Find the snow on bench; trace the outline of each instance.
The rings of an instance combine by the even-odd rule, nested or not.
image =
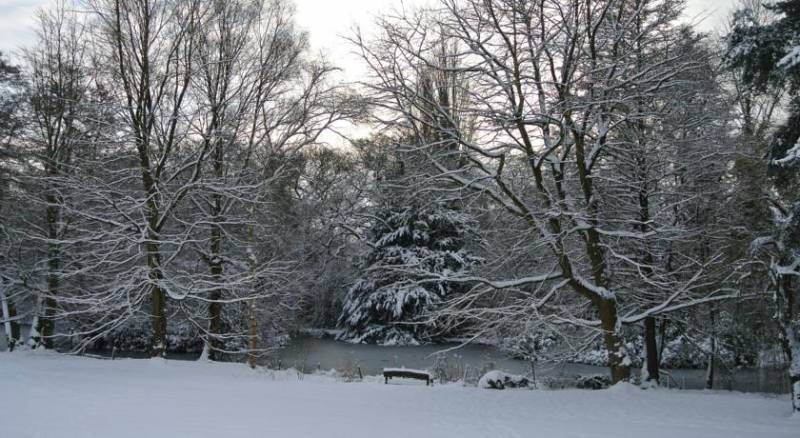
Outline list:
[[[394,377],[403,378],[408,378],[422,380],[426,380],[426,386],[430,385],[433,381],[432,376],[429,371],[403,368],[384,368],[383,373],[385,380],[385,384],[388,384],[388,380]]]

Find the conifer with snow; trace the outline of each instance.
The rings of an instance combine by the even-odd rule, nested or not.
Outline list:
[[[775,225],[771,235],[758,237],[752,244],[757,254],[766,256],[761,261],[768,266],[775,310],[774,318],[779,330],[779,342],[790,365],[788,371],[792,392],[793,411],[800,414],[800,310],[796,304],[798,300],[796,279],[800,262],[800,200],[796,193],[800,160],[800,64],[800,0],[786,0],[763,6],[773,15],[759,16],[759,8],[747,5],[735,14],[729,40],[728,60],[730,67],[741,72],[744,84],[754,93],[764,93],[773,88],[783,88],[788,93],[787,118],[777,126],[770,141],[768,166],[772,177],[770,190]]]
[[[426,314],[459,288],[458,284],[448,282],[446,278],[463,272],[477,261],[464,248],[465,239],[470,233],[471,225],[467,215],[436,203],[421,205],[415,203],[407,206],[386,206],[377,216],[372,232],[372,248],[364,263],[363,276],[348,290],[339,324],[345,329],[340,338],[357,343],[414,344],[426,341],[437,334],[435,324],[423,319]]]

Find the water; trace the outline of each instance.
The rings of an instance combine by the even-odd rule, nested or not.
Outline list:
[[[290,344],[278,351],[282,367],[293,367],[300,370],[327,369],[346,369],[359,366],[364,374],[380,374],[384,367],[403,367],[417,369],[432,369],[445,358],[450,367],[476,370],[489,369],[497,369],[516,374],[526,374],[532,369],[529,362],[511,358],[491,346],[469,344],[459,348],[459,344],[445,344],[414,346],[385,346],[362,344],[354,344],[327,339],[321,339],[310,337],[293,338]],[[564,370],[562,366],[536,366],[551,375],[568,374],[587,374],[606,373],[606,368],[587,365],[569,364],[570,370]]]
[[[278,352],[281,368],[292,367],[305,372],[334,369],[355,373],[359,368],[364,375],[380,374],[383,367],[403,367],[415,369],[443,370],[452,378],[466,377],[475,381],[481,373],[491,369],[496,369],[515,374],[531,375],[531,364],[526,361],[511,358],[491,346],[479,345],[468,345],[455,349],[458,344],[447,344],[416,346],[383,346],[347,343],[333,340],[308,337],[295,338]],[[748,392],[789,393],[788,376],[784,370],[771,368],[734,370],[729,372],[717,369],[714,388],[721,389]],[[561,364],[547,363],[537,363],[534,370],[537,378],[568,379],[577,375],[608,374],[608,368],[583,364],[565,363]],[[661,380],[669,386],[690,389],[705,389],[705,369],[674,369],[666,371]]]

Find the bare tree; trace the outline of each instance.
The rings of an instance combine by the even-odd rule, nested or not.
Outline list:
[[[0,249],[0,264],[4,267],[0,272],[0,315],[9,350],[13,350],[20,338],[19,317],[16,303],[21,296],[20,292],[11,287],[17,277],[15,270],[9,268],[16,265],[15,243],[12,234],[18,223],[9,219],[19,217],[9,214],[14,203],[13,188],[19,184],[18,157],[17,149],[21,146],[18,140],[23,127],[23,118],[20,110],[23,97],[23,86],[20,68],[9,61],[4,54],[0,52],[0,89],[4,90],[0,98],[0,218]]]
[[[93,78],[89,71],[89,52],[84,42],[86,31],[83,23],[74,11],[69,11],[67,3],[61,2],[51,9],[39,11],[38,42],[33,48],[25,52],[25,61],[29,69],[27,94],[31,118],[28,153],[37,165],[27,179],[28,191],[32,192],[34,202],[42,206],[43,214],[42,227],[31,230],[31,238],[46,244],[46,280],[45,293],[39,297],[31,340],[35,346],[53,347],[55,323],[64,257],[60,243],[66,236],[69,219],[64,208],[65,202],[62,183],[72,172],[73,158],[83,141],[91,135],[92,115],[88,110]]]
[[[320,134],[353,113],[341,88],[329,84],[329,77],[334,69],[328,64],[307,57],[307,36],[294,27],[291,7],[283,1],[258,2],[214,2],[208,21],[212,26],[200,36],[196,54],[196,100],[203,113],[198,122],[199,134],[211,153],[198,188],[191,197],[194,218],[187,218],[197,230],[209,229],[209,237],[195,240],[202,245],[196,249],[209,268],[209,276],[196,276],[190,297],[208,301],[208,350],[210,357],[216,358],[225,350],[222,341],[243,336],[234,332],[222,333],[222,304],[227,303],[248,302],[248,349],[253,355],[257,353],[257,301],[281,295],[263,282],[270,278],[287,277],[287,263],[296,263],[295,255],[279,249],[279,210],[291,208],[280,200],[302,171],[302,152],[308,146],[318,143]]]
[[[662,120],[671,108],[666,105],[635,105],[639,102],[659,102],[682,81],[681,72],[697,70],[701,65],[691,51],[668,50],[684,36],[675,24],[681,3],[669,1],[547,2],[485,1],[444,1],[434,12],[406,13],[381,19],[382,34],[374,41],[366,41],[358,34],[354,40],[371,70],[372,78],[366,83],[377,109],[375,118],[389,128],[423,125],[458,143],[466,159],[455,170],[430,151],[433,145],[420,134],[416,140],[438,172],[437,178],[461,190],[477,192],[526,224],[530,231],[523,235],[542,255],[523,277],[500,280],[478,277],[460,279],[478,284],[469,298],[458,299],[451,312],[494,289],[525,291],[527,315],[542,323],[586,328],[604,340],[613,381],[628,379],[631,361],[623,337],[623,326],[675,310],[737,295],[710,281],[710,265],[718,261],[712,253],[705,261],[685,255],[677,270],[656,280],[648,271],[657,266],[636,250],[645,241],[681,240],[673,223],[644,217],[641,202],[628,215],[613,209],[622,195],[638,199],[640,186],[622,180],[617,166],[635,155],[618,158],[623,147],[637,149],[640,156],[650,147],[629,137],[639,124]],[[475,119],[474,133],[469,135],[439,121],[448,119],[449,109],[434,105],[440,118],[420,117],[418,80],[431,64],[432,46],[443,36],[459,44],[460,72],[470,84],[464,115]],[[663,56],[642,63],[639,42],[665,49]],[[675,192],[659,209],[697,197],[696,193]],[[669,294],[649,293],[643,287],[655,287]],[[639,183],[665,175],[638,177]],[[660,145],[674,140],[660,137]],[[634,273],[636,281],[623,277]],[[669,277],[669,287],[660,281]],[[642,202],[650,198],[645,191]]]
[[[303,248],[291,239],[289,227],[300,220],[291,216],[300,197],[306,147],[322,144],[320,136],[339,122],[360,114],[360,104],[343,86],[331,83],[332,66],[308,56],[307,36],[295,28],[290,4],[280,1],[134,1],[101,0],[85,2],[85,26],[63,7],[45,14],[47,37],[30,52],[36,139],[41,146],[42,175],[28,178],[39,185],[46,220],[41,232],[27,230],[25,236],[49,248],[46,286],[28,285],[43,302],[44,341],[61,335],[77,341],[76,349],[89,347],[138,320],[149,319],[151,330],[150,350],[155,357],[166,354],[168,314],[176,328],[192,327],[206,343],[206,352],[216,360],[222,352],[248,353],[253,362],[266,349],[258,346],[263,334],[281,325],[262,322],[281,313],[289,316],[297,303]],[[51,320],[63,319],[62,331],[55,332]]]

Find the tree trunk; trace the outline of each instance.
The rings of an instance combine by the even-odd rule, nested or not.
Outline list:
[[[207,347],[208,345],[208,359],[216,361],[221,359],[221,355],[222,343],[220,337],[222,329],[221,325],[221,304],[218,300],[222,297],[219,289],[211,292],[210,299],[211,301],[208,308],[209,316],[209,329]]]
[[[166,357],[166,333],[165,294],[160,284],[163,279],[160,268],[160,258],[158,254],[159,249],[157,244],[153,243],[147,243],[148,257],[149,276],[151,283],[151,324],[152,334],[151,357]]]
[[[222,297],[222,290],[219,286],[222,282],[223,269],[221,249],[222,251],[222,234],[221,225],[215,224],[211,231],[211,251],[209,260],[212,282],[217,286],[211,292],[209,297],[210,301],[208,310],[209,314],[209,327],[208,334],[209,360],[221,360],[222,343],[221,339],[222,329],[222,321],[221,316],[222,304],[220,301]],[[220,195],[214,195],[214,211],[213,209],[214,220],[217,221],[222,209]],[[217,175],[222,176],[220,168]],[[221,150],[218,146],[217,150]]]
[[[39,320],[39,325],[38,332],[40,336],[42,346],[46,349],[53,349],[53,339],[55,332],[55,325],[54,321],[57,303],[55,297],[57,297],[59,292],[60,280],[58,274],[61,264],[59,246],[55,243],[50,243],[48,250],[48,267],[47,282],[48,294],[43,303],[43,308]],[[46,209],[46,219],[48,230],[48,237],[51,242],[55,242],[59,237],[58,228],[58,220],[59,212],[56,203],[58,202],[56,196],[48,195],[47,198],[48,206]],[[56,176],[56,171],[50,171],[52,176]]]
[[[141,141],[137,146],[139,152],[141,173],[144,191],[148,194],[147,204],[148,242],[145,246],[147,254],[148,274],[151,285],[151,326],[152,334],[151,357],[166,357],[166,331],[167,323],[165,310],[166,302],[166,296],[162,288],[163,274],[161,263],[159,226],[160,210],[157,202],[158,192],[151,173],[148,153],[149,141]]]
[[[251,368],[256,368],[256,355],[255,353],[258,347],[257,325],[256,310],[256,301],[254,297],[248,305],[249,327],[249,340],[248,363]]]
[[[21,334],[20,325],[17,320],[11,320],[10,323],[10,335],[14,345],[10,344],[9,345],[10,352],[21,340]],[[16,318],[18,315],[13,300],[8,299],[8,312],[9,318]]]
[[[642,378],[642,386],[657,386],[660,380],[659,371],[659,356],[656,338],[656,324],[655,317],[649,316],[644,319],[644,358]]]
[[[151,294],[152,306],[151,325],[153,334],[152,357],[166,357],[166,327],[165,304],[164,292],[160,287],[154,286]]]
[[[6,296],[4,289],[0,286],[0,304],[2,311],[2,317],[4,321],[4,329],[7,340],[8,351],[13,351],[19,339],[20,334],[19,331],[19,324],[13,319],[17,316],[15,307],[12,300]]]
[[[47,279],[48,291],[48,296],[44,299],[42,313],[39,322],[40,327],[38,331],[41,337],[41,342],[45,349],[53,349],[53,337],[55,333],[55,324],[54,319],[56,311],[56,301],[54,297],[57,296],[60,282],[57,272],[60,265],[60,261],[57,249],[51,247],[48,263],[48,269],[49,271]]]
[[[790,360],[789,375],[791,390],[793,411],[795,415],[800,416],[800,334],[797,327],[800,323],[800,321],[794,323],[795,327],[791,327],[787,330],[788,346],[791,353],[789,359]]]
[[[800,416],[800,316],[795,317],[795,297],[790,276],[778,274],[778,282],[774,297],[776,307],[775,318],[778,324],[781,346],[790,364],[788,371],[791,389],[793,413]]]
[[[608,360],[613,384],[623,381],[627,381],[630,376],[630,362],[620,332],[620,327],[617,315],[616,301],[604,299],[599,303],[599,312],[605,345],[608,353]]]
[[[248,357],[248,363],[251,368],[255,368],[256,364],[256,357],[255,353],[258,347],[257,314],[256,315],[257,306],[255,297],[257,284],[254,277],[257,263],[257,258],[253,247],[254,237],[254,226],[248,225],[248,235],[249,245],[247,250],[250,263],[251,274],[253,283],[253,292],[254,296],[250,301],[248,305],[249,334]]]
[[[219,300],[222,298],[222,289],[214,289],[209,296],[210,302],[208,308],[209,316],[208,345],[208,359],[217,361],[221,359],[223,346],[221,338],[222,330],[222,320],[221,315],[222,305]],[[221,264],[213,264],[211,270],[213,279],[218,285],[221,280],[222,270]]]
[[[38,332],[40,336],[41,345],[46,349],[54,349],[54,343],[53,339],[55,331],[54,325],[54,321],[56,302],[52,297],[46,297],[43,303],[43,313],[38,320],[39,324]]]
[[[663,352],[667,342],[666,332],[668,320],[665,317],[661,322],[659,329],[659,335],[660,341],[658,347],[658,357],[663,357]]]
[[[709,357],[707,364],[706,377],[705,388],[709,390],[713,388],[715,365],[714,340],[712,338],[711,342],[711,346],[712,350]]]
[[[55,311],[55,300],[49,297],[43,297],[40,295],[37,301],[36,311],[32,320],[31,329],[28,344],[33,349],[42,347],[46,349],[53,349],[53,337],[54,329],[53,318]],[[51,280],[48,277],[48,282]]]
[[[710,349],[707,366],[705,389],[713,389],[714,376],[715,370],[716,348],[716,332],[715,328],[716,310],[712,303],[709,316],[710,316],[711,329],[710,340]]]

